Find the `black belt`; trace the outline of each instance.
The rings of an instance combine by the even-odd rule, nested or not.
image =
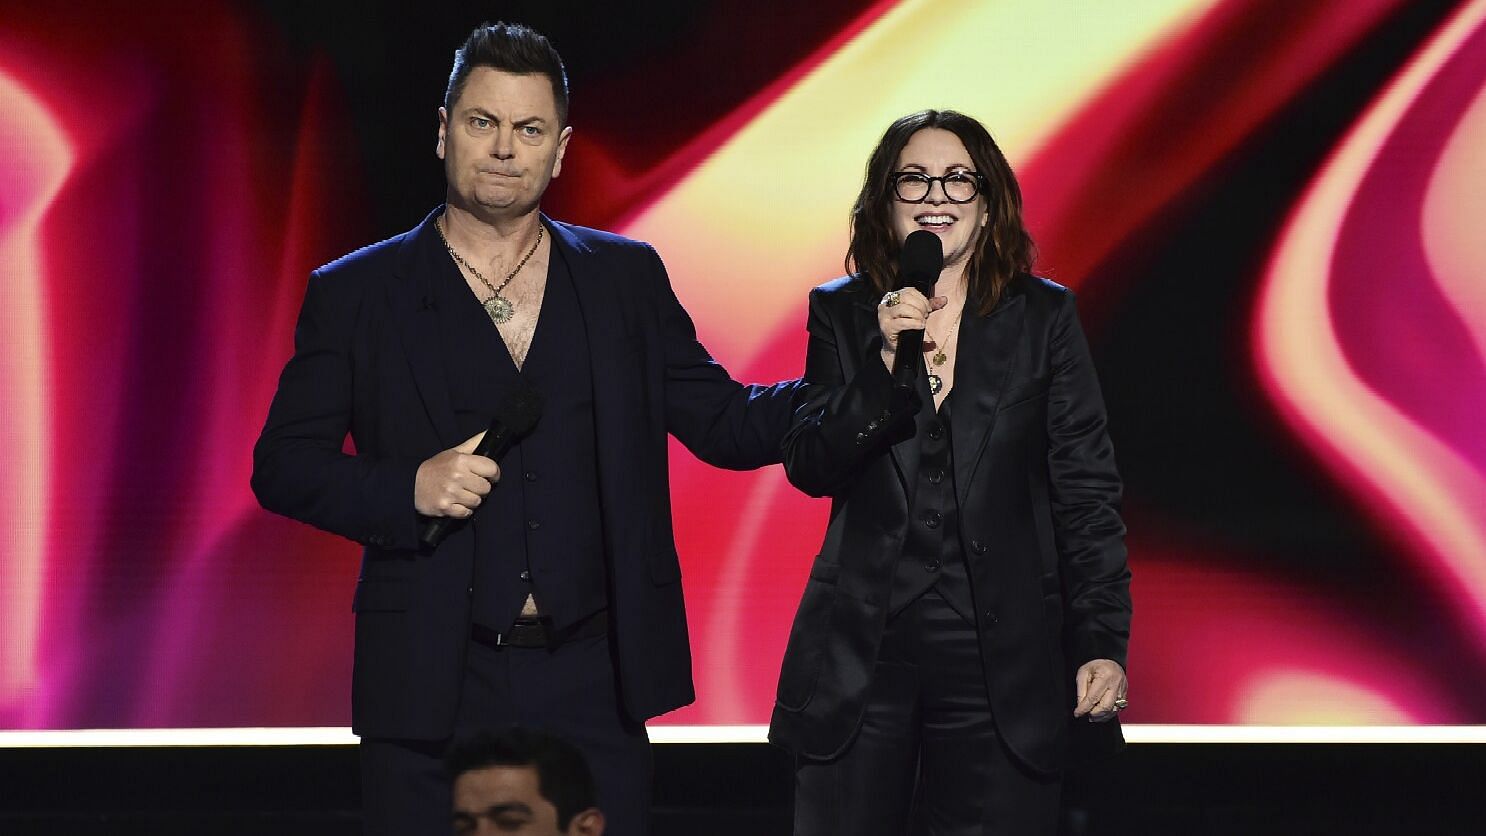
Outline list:
[[[607,631],[607,610],[601,610],[565,628],[554,632],[546,621],[539,618],[520,617],[507,631],[496,631],[479,624],[471,623],[471,639],[492,647],[538,648],[555,648],[568,641],[604,635]]]

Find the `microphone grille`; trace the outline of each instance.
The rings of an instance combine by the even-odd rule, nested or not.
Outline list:
[[[899,279],[903,286],[926,284],[932,284],[943,267],[943,247],[941,239],[933,233],[926,230],[917,230],[908,235],[899,254]]]

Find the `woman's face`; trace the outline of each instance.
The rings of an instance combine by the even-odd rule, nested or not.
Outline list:
[[[924,128],[913,134],[900,152],[894,174],[896,186],[890,211],[893,230],[900,244],[910,233],[923,228],[941,237],[945,268],[962,264],[973,250],[977,235],[988,220],[985,198],[975,177],[955,177],[975,173],[975,166],[968,151],[957,135],[942,128]],[[923,181],[916,177],[897,180],[903,174],[934,178],[921,202],[908,202],[899,195],[917,198],[916,188],[922,191]],[[974,198],[962,204],[951,199],[965,199],[973,188]],[[947,182],[938,178],[951,178]]]

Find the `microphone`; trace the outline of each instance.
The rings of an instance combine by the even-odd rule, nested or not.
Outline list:
[[[931,296],[934,285],[943,267],[943,251],[941,239],[932,232],[920,229],[908,235],[899,254],[899,288],[916,287],[927,297]],[[920,329],[899,332],[892,372],[894,386],[905,394],[915,391],[917,374],[924,366],[922,359],[924,331]]]
[[[530,387],[522,387],[513,397],[502,402],[498,407],[485,434],[472,453],[499,461],[521,437],[530,432],[541,416],[542,406],[540,396]],[[438,517],[429,520],[424,526],[419,541],[426,547],[436,547],[448,533],[456,519],[451,517]]]

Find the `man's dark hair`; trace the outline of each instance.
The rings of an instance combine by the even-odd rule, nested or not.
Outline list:
[[[491,767],[533,767],[537,773],[539,793],[556,808],[558,827],[566,829],[577,814],[598,806],[594,781],[583,754],[573,745],[554,735],[518,726],[514,726],[498,732],[486,731],[477,733],[456,743],[446,757],[446,768],[452,783],[465,773]]]
[[[456,52],[444,99],[444,107],[451,112],[474,68],[483,66],[510,73],[522,75],[537,74],[546,76],[551,84],[560,125],[566,126],[568,115],[568,80],[561,57],[544,36],[524,25],[497,22],[483,24],[472,31],[462,46]]]
[[[878,296],[896,287],[896,261],[901,245],[892,227],[891,210],[894,199],[892,179],[900,153],[916,132],[930,128],[944,129],[956,135],[965,146],[979,174],[990,222],[978,232],[966,269],[969,308],[982,316],[990,313],[1015,275],[1030,271],[1035,260],[1035,246],[1023,223],[1021,191],[1009,163],[984,126],[973,118],[951,110],[924,110],[901,117],[890,125],[869,159],[865,179],[851,213],[851,237],[846,260],[847,272],[863,272]]]

